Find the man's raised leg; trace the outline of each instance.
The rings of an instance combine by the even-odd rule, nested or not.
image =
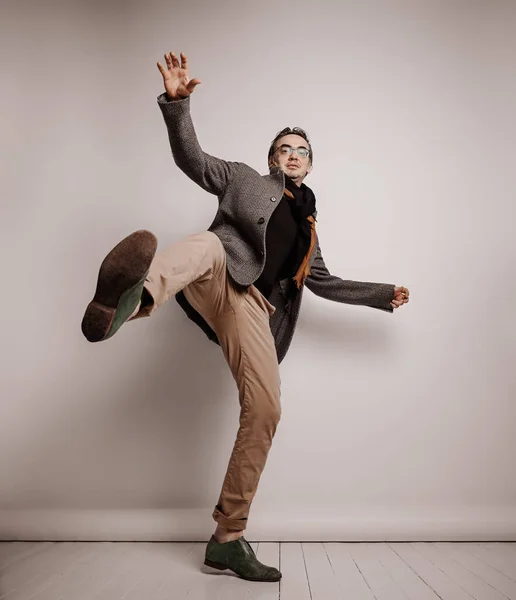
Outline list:
[[[126,321],[147,316],[190,283],[200,278],[210,277],[215,259],[223,246],[215,234],[207,231],[189,236],[156,253],[157,243],[156,237],[149,231],[142,230],[133,233],[122,240],[110,251],[101,264],[94,298],[88,305],[82,321],[82,330],[86,338],[93,343],[111,338]]]

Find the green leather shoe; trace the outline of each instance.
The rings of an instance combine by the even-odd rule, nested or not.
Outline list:
[[[125,321],[130,317],[137,307],[142,295],[144,285],[149,269],[157,248],[157,239],[151,232],[144,230],[139,230],[126,237],[113,248],[105,258],[100,267],[95,295],[85,311],[81,326],[83,334],[91,342],[98,342],[109,338],[114,335]]]
[[[205,560],[204,564],[210,567],[220,570],[224,570],[229,569],[242,578],[251,581],[278,582],[282,576],[280,571],[273,567],[267,566],[260,563],[251,547],[247,541],[243,536],[236,540],[224,543],[218,543],[213,534],[206,548]]]

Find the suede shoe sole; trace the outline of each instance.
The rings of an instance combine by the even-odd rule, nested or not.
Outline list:
[[[121,326],[131,315],[137,307],[142,295],[144,284],[157,248],[157,239],[150,231],[140,230],[129,235],[120,242],[107,254],[100,267],[95,295],[86,309],[81,326],[82,331],[87,340],[91,342],[103,341],[113,336]]]

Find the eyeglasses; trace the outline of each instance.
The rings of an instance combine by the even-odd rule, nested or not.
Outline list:
[[[288,145],[282,145],[275,149],[273,154],[279,151],[281,155],[286,156],[290,156],[294,151],[300,158],[307,158],[309,155],[309,150],[305,147],[301,147],[295,148]]]

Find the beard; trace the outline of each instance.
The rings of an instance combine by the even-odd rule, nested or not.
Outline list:
[[[288,168],[285,166],[281,168],[285,175],[285,177],[289,179],[300,186],[308,172],[301,170],[303,169],[299,167],[294,170]]]
[[[281,167],[282,171],[287,175],[292,178],[294,178],[307,175],[306,174],[306,170],[304,173],[302,167],[298,166],[291,168],[286,164],[282,166]]]
[[[304,179],[308,174],[308,168],[304,169],[301,166],[294,169],[289,169],[286,163],[282,165],[277,163],[271,163],[268,168],[278,168],[284,173],[286,178],[298,183],[300,185]]]

